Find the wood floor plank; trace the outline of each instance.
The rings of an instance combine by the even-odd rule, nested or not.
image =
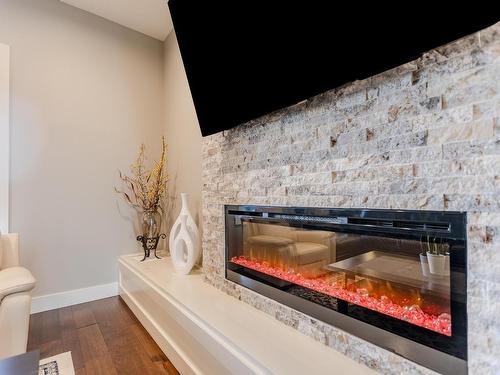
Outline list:
[[[94,324],[96,324],[96,320],[91,307],[92,306],[88,303],[81,304],[72,306],[73,316],[74,321],[76,328],[80,328],[88,326]]]
[[[71,351],[76,375],[120,374],[170,374],[175,375],[179,373],[119,296],[109,298],[32,315],[30,319],[30,327],[28,347],[31,350],[41,349],[41,359],[67,351]]]
[[[79,341],[84,361],[86,362],[94,358],[105,357],[103,356],[109,355],[107,347],[103,337],[100,331],[98,326],[96,324],[77,329],[78,333]]]
[[[132,312],[126,304],[122,298],[118,298],[114,301],[119,315],[124,324],[135,324],[139,323],[140,325],[139,321]]]
[[[102,357],[90,359],[91,360],[86,361],[85,367],[85,371],[87,375],[116,375],[120,374],[116,371],[113,362],[109,354]]]
[[[62,308],[58,309],[60,325],[62,330],[75,330],[76,328],[76,324],[74,319],[73,306],[69,306]]]
[[[61,339],[56,339],[58,340],[49,341],[42,344],[37,348],[40,352],[40,357],[41,359],[50,357],[60,353],[64,352]]]
[[[120,297],[119,301],[127,315],[132,317],[138,323],[130,326],[131,331],[133,332],[138,343],[137,350],[147,354],[148,358],[156,365],[161,363],[161,368],[168,374],[177,375],[179,374],[173,365],[139,321],[121,298]]]
[[[74,317],[73,306],[69,306],[62,308],[58,309],[59,315],[59,319],[61,330],[61,343],[63,352],[70,351],[72,356],[75,371],[77,370],[84,369],[84,362],[79,340],[76,323]]]
[[[116,369],[118,373],[131,375],[139,373],[146,375],[158,374],[158,370],[147,354],[142,349],[136,339],[135,335],[131,331],[127,331],[124,333],[120,333],[116,332],[109,334],[105,338],[108,347]]]
[[[85,367],[85,363],[82,352],[79,339],[78,332],[76,329],[71,330],[69,329],[64,329],[61,334],[62,348],[62,352],[71,351],[72,358],[75,370],[80,369]]]
[[[41,332],[41,343],[47,343],[51,341],[60,340],[60,327],[59,314],[57,310],[51,310],[41,313],[41,325],[42,323]]]
[[[172,363],[167,359],[166,361],[163,361],[159,363],[156,363],[160,366],[165,370],[168,375],[179,375],[179,373]]]
[[[86,372],[90,374],[102,375],[113,374],[117,374],[117,372],[106,344],[97,324],[95,324],[77,329],[83,359]]]
[[[156,373],[158,368],[161,369],[161,373],[176,375],[179,374],[173,365],[165,355],[147,332],[143,326],[139,324],[130,327],[133,332],[134,336],[131,340],[135,345],[136,350],[140,355],[142,362],[146,365],[150,366],[150,362],[154,364],[154,368],[149,370],[153,373]],[[161,363],[161,367],[157,365]]]
[[[131,329],[135,335],[136,338],[145,352],[153,362],[159,362],[168,361],[168,359],[161,350],[144,328],[140,324],[132,326],[131,325]]]
[[[90,303],[91,308],[97,323],[103,332],[112,331],[122,330],[126,330],[129,324],[122,319],[117,308],[116,301],[107,299],[103,300],[94,301]]]
[[[37,348],[42,344],[41,340],[42,320],[42,314],[39,313],[30,315],[30,321],[28,337],[28,348],[27,346],[28,352]]]

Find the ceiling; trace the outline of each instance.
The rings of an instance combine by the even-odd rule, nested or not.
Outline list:
[[[167,36],[173,28],[167,3],[167,0],[60,0],[63,2],[114,22],[159,40],[164,41]]]

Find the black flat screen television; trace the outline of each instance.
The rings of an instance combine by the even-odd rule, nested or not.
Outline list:
[[[235,126],[355,80],[363,79],[410,61],[429,50],[485,28],[497,22],[500,18],[494,7],[486,2],[469,6],[458,3],[442,12],[434,6],[416,2],[413,7],[386,5],[377,2],[369,7],[360,2],[339,6],[338,2],[316,1],[284,2],[270,1],[231,2],[215,1],[169,0],[169,7],[199,122],[202,135],[206,136]]]

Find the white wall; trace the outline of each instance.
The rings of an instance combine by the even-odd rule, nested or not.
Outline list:
[[[137,250],[131,223],[121,216],[113,186],[118,183],[117,168],[127,169],[134,157],[139,143],[143,141],[156,153],[160,151],[159,138],[163,131],[163,43],[55,0],[0,0],[0,42],[11,45],[11,230],[21,234],[21,262],[29,268],[38,280],[34,295],[41,295],[114,282],[117,277],[117,255]]]
[[[0,233],[7,233],[9,230],[9,138],[9,105],[10,101],[9,90],[10,81],[9,66],[10,55],[9,46],[0,43]]]
[[[164,42],[164,74],[165,86],[164,91],[165,133],[169,143],[168,162],[168,170],[171,180],[169,187],[170,192],[176,194],[175,205],[172,213],[175,218],[178,214],[180,209],[179,193],[184,192],[189,193],[190,210],[199,226],[201,210],[201,134],[195,110],[175,33],[173,31]]]

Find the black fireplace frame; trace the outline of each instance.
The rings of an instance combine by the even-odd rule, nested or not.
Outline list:
[[[406,210],[318,208],[244,205],[225,205],[225,277],[229,280],[354,335],[431,369],[444,374],[467,374],[467,242],[466,227],[467,217],[465,212]],[[387,235],[405,239],[417,239],[423,236],[437,236],[453,243],[453,250],[450,254],[450,268],[452,327],[452,336],[448,337],[440,334],[353,304],[331,297],[339,305],[337,310],[297,296],[276,287],[268,281],[273,278],[275,283],[280,280],[256,271],[249,272],[243,267],[229,262],[232,252],[231,247],[241,240],[241,234],[237,224],[246,219],[262,222],[286,223],[288,225],[307,229],[330,230],[337,232]],[[348,304],[351,311],[361,311],[364,321],[347,313]]]

